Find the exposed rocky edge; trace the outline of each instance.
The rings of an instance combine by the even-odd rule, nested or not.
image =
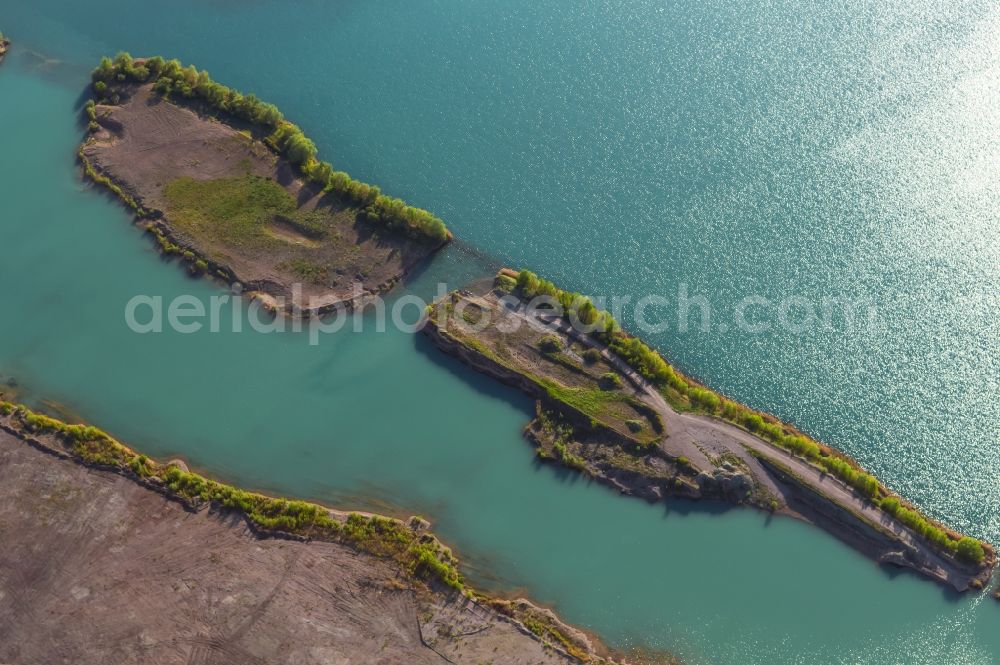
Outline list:
[[[805,519],[823,528],[878,563],[911,569],[959,592],[971,589],[983,589],[989,583],[995,561],[989,565],[979,566],[950,557],[946,557],[927,547],[915,547],[912,543],[900,539],[885,515],[873,510],[863,516],[819,493],[786,467],[766,459],[760,459],[774,475],[795,491],[790,496],[790,508]]]
[[[418,241],[400,232],[379,228],[366,221],[359,208],[306,179],[251,126],[231,125],[199,110],[196,105],[175,103],[154,92],[152,83],[141,85],[127,81],[113,86],[114,103],[88,104],[89,133],[78,153],[86,177],[109,190],[134,212],[141,226],[153,235],[162,253],[184,263],[192,274],[208,274],[229,285],[238,283],[244,292],[258,296],[266,307],[300,315],[319,314],[355,305],[357,301],[389,290],[448,241]],[[226,209],[237,208],[232,214],[255,217],[252,225],[234,223],[233,230],[222,231],[217,207],[219,198],[226,198]],[[286,191],[287,202],[273,199]],[[259,215],[245,212],[259,209]]]
[[[2,63],[7,52],[11,44],[11,42],[7,39],[0,32],[0,63]]]
[[[481,296],[465,291],[454,292],[432,306],[424,331],[436,346],[474,368],[537,399],[536,417],[525,429],[526,436],[536,445],[540,456],[587,474],[620,492],[656,502],[669,495],[692,499],[707,498],[750,505],[804,519],[823,528],[878,563],[904,567],[960,591],[984,588],[997,562],[993,547],[983,542],[984,559],[980,565],[945,554],[878,507],[876,503],[822,469],[730,423],[704,415],[676,412],[653,390],[642,391],[642,379],[621,368],[621,375],[636,385],[635,393],[659,413],[665,426],[665,436],[654,445],[637,445],[636,441],[594,420],[574,405],[558,399],[559,390],[551,390],[553,375],[536,363],[523,341],[515,353],[503,354],[494,334],[463,325],[453,314],[469,312],[469,306],[496,307],[496,320],[513,313],[526,317],[525,312],[513,305],[500,312],[500,288]],[[554,334],[565,336],[561,344],[568,349],[580,334],[559,327]],[[957,540],[959,535],[949,531],[948,537]]]
[[[407,522],[360,513],[348,513],[242,492],[141,456],[92,427],[67,425],[0,401],[0,477],[5,499],[0,509],[0,660],[9,662],[62,661],[89,663],[117,662],[326,663],[333,659],[416,663],[588,663],[610,665],[618,663],[599,642],[528,601],[492,599],[465,586],[455,571],[453,557],[428,530],[430,524],[416,516]],[[236,497],[236,505],[227,508],[217,498],[223,490]],[[398,542],[421,554],[415,561],[400,553]],[[339,526],[333,529],[323,527],[326,519]],[[283,521],[306,514],[309,520]]]

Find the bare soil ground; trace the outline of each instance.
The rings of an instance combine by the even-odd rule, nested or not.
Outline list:
[[[97,106],[98,128],[83,146],[83,154],[97,172],[110,178],[147,210],[157,210],[174,240],[207,260],[225,267],[246,287],[276,296],[291,297],[291,284],[301,283],[304,298],[314,297],[316,308],[352,297],[357,282],[366,293],[385,291],[437,248],[391,232],[378,230],[358,219],[357,211],[301,180],[287,162],[277,157],[266,145],[231,126],[161,98],[144,84],[119,104]],[[301,214],[314,213],[322,230],[320,238],[305,237],[277,219],[263,222],[262,234],[271,242],[229,242],[205,229],[174,221],[165,188],[182,177],[203,181],[243,177],[249,174],[279,183],[294,199]]]
[[[461,596],[416,589],[392,564],[338,544],[256,537],[243,520],[230,514],[186,511],[180,504],[115,473],[92,469],[42,451],[0,430],[0,624],[0,663],[34,664],[67,663],[93,664],[158,663],[198,664],[349,663],[502,663],[545,664],[574,662],[493,611]]]

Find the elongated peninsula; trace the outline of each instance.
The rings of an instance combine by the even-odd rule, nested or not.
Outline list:
[[[997,561],[993,546],[955,532],[926,517],[844,454],[818,442],[772,416],[743,406],[682,375],[639,339],[624,332],[610,314],[595,307],[589,298],[562,290],[529,271],[502,270],[491,284],[452,293],[432,305],[424,330],[438,347],[474,368],[537,398],[536,417],[526,428],[526,436],[537,446],[538,454],[593,477],[623,493],[658,501],[667,496],[727,501],[799,517],[820,526],[879,563],[908,568],[959,591],[984,588]]]

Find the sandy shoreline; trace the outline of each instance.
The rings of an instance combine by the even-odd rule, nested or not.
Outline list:
[[[366,660],[379,652],[378,662],[446,662],[619,663],[592,637],[561,622],[553,613],[522,599],[506,601],[423,581],[391,560],[341,542],[263,529],[233,512],[207,503],[189,504],[153,478],[134,475],[127,468],[85,462],[60,435],[28,431],[17,412],[0,415],[0,482],[4,483],[6,500],[0,508],[0,539],[9,544],[0,554],[0,658],[14,662],[58,656],[82,663],[117,662],[190,662],[189,657],[218,663],[329,662],[330,657]],[[421,539],[434,538],[416,518],[409,523]],[[60,616],[59,621],[33,621],[41,613]],[[335,519],[349,519],[350,513],[327,509]]]

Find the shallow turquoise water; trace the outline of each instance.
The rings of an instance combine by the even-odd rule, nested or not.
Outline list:
[[[682,281],[725,313],[746,294],[872,296],[881,311],[875,329],[762,334],[665,332],[656,339],[678,364],[724,391],[777,412],[852,452],[926,509],[995,542],[1000,540],[996,420],[998,347],[995,311],[976,304],[998,292],[999,97],[996,5],[804,8],[792,3],[658,6],[654,2],[579,3],[571,13],[555,3],[390,2],[126,5],[44,2],[31,7],[0,2],[0,25],[19,45],[0,71],[0,230],[5,313],[0,321],[0,373],[16,377],[31,394],[57,400],[145,451],[185,456],[204,469],[240,483],[350,505],[388,503],[428,515],[482,584],[521,588],[617,645],[666,648],[706,662],[993,662],[1000,651],[999,610],[988,598],[955,597],[905,575],[892,578],[815,529],[740,511],[718,514],[642,505],[535,464],[519,433],[530,412],[529,402],[468,372],[404,334],[336,335],[314,348],[295,335],[133,335],[123,325],[122,306],[135,293],[211,296],[219,291],[160,260],[115,204],[80,185],[71,159],[80,135],[73,109],[88,70],[102,53],[124,49],[176,55],[279,104],[337,165],[441,214],[462,239],[505,262],[530,265],[579,290],[673,295]],[[453,247],[410,288],[427,295],[440,277],[456,285],[490,269]]]

